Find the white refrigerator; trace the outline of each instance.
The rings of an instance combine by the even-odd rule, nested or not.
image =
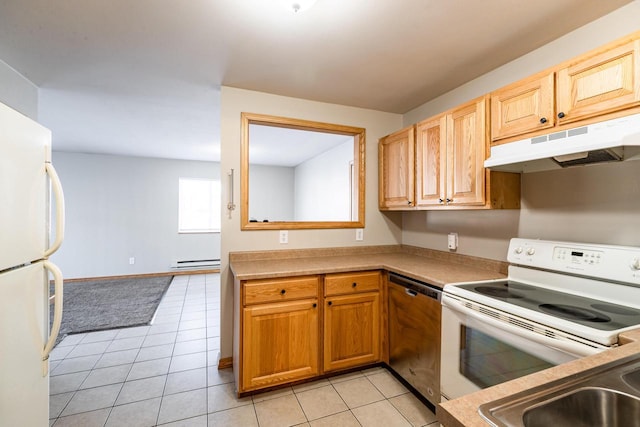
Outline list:
[[[49,355],[58,333],[62,315],[63,285],[61,271],[47,259],[59,248],[64,235],[64,199],[61,185],[51,161],[51,135],[49,130],[0,102],[0,426],[47,426],[49,410]],[[49,306],[55,313],[53,324],[49,327]],[[54,279],[54,293],[50,295],[49,279]],[[55,224],[51,224],[50,217],[55,217]]]

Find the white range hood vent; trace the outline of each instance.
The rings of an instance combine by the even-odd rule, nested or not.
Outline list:
[[[495,146],[491,148],[490,157],[485,161],[484,166],[492,170],[515,172],[532,172],[601,163],[640,159],[640,114],[635,114],[586,126],[558,132],[547,135],[516,141]]]

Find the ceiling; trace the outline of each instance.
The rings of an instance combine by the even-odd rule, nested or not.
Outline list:
[[[0,4],[0,58],[39,87],[39,121],[53,130],[55,150],[216,161],[219,157],[220,85],[224,85],[276,94],[397,113],[403,113],[532,50],[627,3],[632,0],[364,0],[319,0],[312,9],[297,15],[279,7],[280,0],[121,0],[99,1],[75,0],[3,0]]]

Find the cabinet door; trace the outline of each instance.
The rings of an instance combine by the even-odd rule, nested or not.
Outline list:
[[[553,127],[555,123],[554,106],[554,73],[550,72],[543,75],[538,75],[503,88],[491,94],[491,136],[493,141],[542,129]]]
[[[243,309],[243,351],[242,382],[244,390],[248,390],[271,386],[318,375],[319,333],[317,299],[281,303],[257,305]]]
[[[380,361],[380,301],[378,292],[373,292],[345,296],[329,297],[325,299],[324,324],[324,366],[325,372]]]
[[[381,139],[379,143],[379,205],[380,209],[399,208],[406,208],[413,205],[414,189],[414,127],[409,127]]]
[[[559,70],[557,80],[557,107],[559,123],[565,123],[630,107],[640,104],[640,40],[633,40],[601,53],[582,59],[578,62]]]
[[[484,97],[457,108],[447,115],[448,160],[447,165],[447,203],[459,205],[483,205],[485,201],[485,175],[484,162],[486,155],[486,98]]]
[[[447,142],[446,133],[446,116],[441,116],[433,119],[424,121],[419,123],[416,128],[416,206],[425,206],[442,204],[445,197],[446,169]]]

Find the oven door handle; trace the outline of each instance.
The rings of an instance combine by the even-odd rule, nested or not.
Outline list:
[[[520,328],[494,319],[494,318],[480,314],[473,310],[458,304],[445,304],[451,309],[460,312],[477,320],[507,332],[512,333],[543,345],[580,357],[592,355],[600,352],[605,348],[594,348],[584,344],[550,338],[536,333],[532,333],[526,330]]]

